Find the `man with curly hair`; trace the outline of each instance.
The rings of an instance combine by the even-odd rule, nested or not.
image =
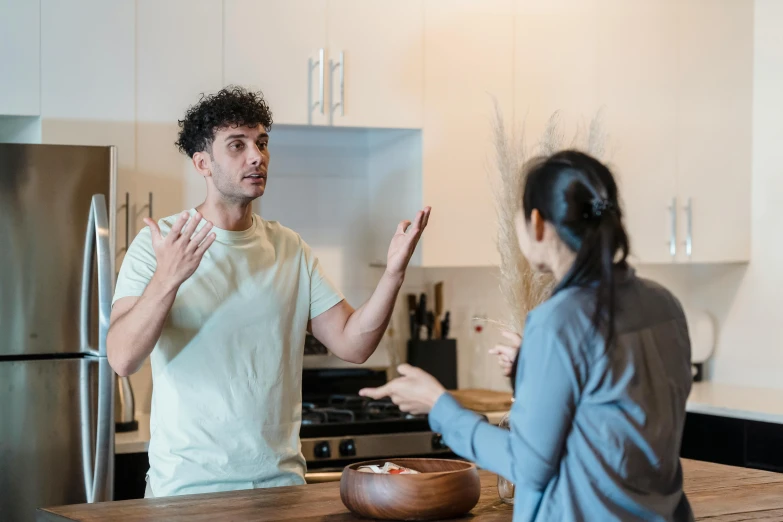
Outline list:
[[[341,359],[360,364],[374,352],[385,331],[409,261],[429,217],[429,207],[419,212],[413,222],[401,222],[391,241],[386,270],[370,299],[355,311],[328,279],[316,257],[298,234],[276,222],[268,221],[253,213],[251,203],[265,193],[270,157],[268,142],[273,117],[262,95],[233,86],[201,99],[181,120],[178,146],[191,160],[208,187],[205,201],[197,207],[155,222],[150,219],[129,247],[118,276],[107,342],[109,362],[119,375],[126,376],[136,372],[150,355],[153,379],[147,497],[223,491],[300,484],[304,483],[305,461],[300,450],[302,358],[307,329]]]

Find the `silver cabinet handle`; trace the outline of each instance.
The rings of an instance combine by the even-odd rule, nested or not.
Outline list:
[[[110,254],[109,222],[107,213],[105,195],[96,193],[92,198],[85,241],[82,276],[82,281],[80,311],[80,341],[83,351],[96,355],[106,356],[106,336],[108,329],[111,304],[112,280],[112,266]],[[96,257],[98,277],[99,325],[99,344],[97,348],[90,346],[89,334],[90,330],[91,293],[93,269],[93,253]]]
[[[335,69],[339,67],[340,71],[340,101],[336,103],[331,103],[331,113],[333,114],[335,110],[339,107],[341,116],[344,116],[344,81],[345,63],[344,52],[340,52],[340,57],[339,62],[334,62],[330,59],[330,77],[332,76]]]
[[[319,69],[319,101],[314,102],[311,106],[311,111],[317,108],[320,108],[321,115],[325,113],[324,102],[324,85],[325,81],[324,62],[324,55],[325,51],[322,47],[319,51],[319,58],[317,62],[313,63],[311,57],[310,62],[310,73],[317,66]]]
[[[692,256],[693,239],[692,224],[692,198],[688,197],[687,204],[684,208],[687,218],[687,233],[685,243],[686,254],[690,259]]]
[[[125,192],[125,203],[120,206],[118,210],[124,210],[125,214],[125,246],[117,253],[122,253],[127,252],[129,245],[130,223],[130,213],[129,200],[130,196],[129,192]]]
[[[676,241],[677,233],[677,199],[675,196],[672,200],[672,204],[668,208],[670,212],[671,226],[669,244],[670,255],[674,258],[677,252],[677,239]]]
[[[153,220],[153,193],[149,191],[148,196],[148,203],[141,207],[141,210],[147,209],[148,213],[148,217]]]

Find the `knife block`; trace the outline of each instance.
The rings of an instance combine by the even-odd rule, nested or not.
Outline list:
[[[434,376],[447,390],[457,390],[457,352],[456,339],[431,339],[429,340],[409,340],[407,344],[407,362],[413,366],[420,368]]]

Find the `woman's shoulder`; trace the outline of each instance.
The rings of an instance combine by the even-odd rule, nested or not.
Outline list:
[[[526,335],[542,336],[555,340],[560,344],[567,345],[574,349],[581,343],[585,335],[589,335],[592,329],[592,316],[595,305],[595,289],[571,287],[560,290],[529,313],[526,322]]]
[[[594,308],[596,299],[595,290],[591,288],[573,287],[569,287],[558,291],[548,299],[532,310],[527,320],[538,324],[543,323],[559,324],[570,318],[581,318],[584,316],[589,317]]]

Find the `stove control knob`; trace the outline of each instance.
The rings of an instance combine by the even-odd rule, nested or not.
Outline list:
[[[314,450],[314,454],[316,458],[331,458],[331,451],[329,443],[325,441],[321,442],[315,443]]]
[[[441,435],[436,433],[437,434],[433,434],[432,441],[432,448],[436,450],[446,449],[450,449],[448,447],[443,440]]]
[[[356,456],[356,448],[355,443],[353,439],[346,439],[340,442],[339,448],[340,456]]]

